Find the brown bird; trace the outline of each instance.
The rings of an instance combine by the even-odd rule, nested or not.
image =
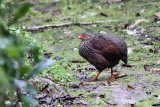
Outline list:
[[[113,74],[113,67],[118,64],[121,59],[126,65],[128,60],[127,53],[127,46],[124,40],[118,36],[110,34],[105,34],[97,36],[92,36],[92,34],[88,32],[86,32],[77,38],[82,40],[79,46],[79,54],[84,58],[91,64],[94,65],[99,72],[96,76],[96,77],[87,81],[92,81],[96,80],[99,75],[103,70],[107,68],[111,68],[111,80],[115,78],[115,76]]]

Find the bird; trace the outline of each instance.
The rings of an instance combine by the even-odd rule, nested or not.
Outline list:
[[[91,64],[96,67],[96,68],[98,71],[98,73],[95,78],[86,81],[94,81],[97,79],[101,72],[107,68],[111,68],[111,75],[110,80],[113,80],[116,76],[113,75],[113,67],[117,65],[121,59],[127,66],[128,59],[127,52],[127,46],[124,40],[120,37],[116,35],[110,34],[102,34],[98,36],[93,36],[93,34],[89,32],[85,32],[80,36],[77,38],[82,40],[79,46],[79,54]]]

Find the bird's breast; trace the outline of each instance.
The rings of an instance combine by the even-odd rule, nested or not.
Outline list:
[[[84,43],[83,40],[80,44],[79,49],[79,53],[83,58],[87,59],[91,57],[92,57],[92,56],[94,52],[93,53],[93,48],[92,48],[90,43],[85,41]]]

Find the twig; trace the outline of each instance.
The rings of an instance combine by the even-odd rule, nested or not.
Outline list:
[[[73,22],[58,24],[49,25],[39,26],[27,27],[25,28],[24,26],[24,30],[30,31],[34,31],[42,29],[51,28],[49,27],[53,28],[60,27],[64,27],[72,25],[86,25],[97,24],[102,23],[115,22],[120,20],[109,20],[107,21],[99,21],[89,22],[85,22],[77,23]]]

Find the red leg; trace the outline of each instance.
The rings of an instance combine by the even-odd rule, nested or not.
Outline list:
[[[86,80],[87,82],[91,82],[96,80],[101,72],[99,72],[96,76],[96,77],[90,80]]]
[[[116,77],[113,75],[113,68],[111,68],[111,76],[110,80],[112,80]]]

